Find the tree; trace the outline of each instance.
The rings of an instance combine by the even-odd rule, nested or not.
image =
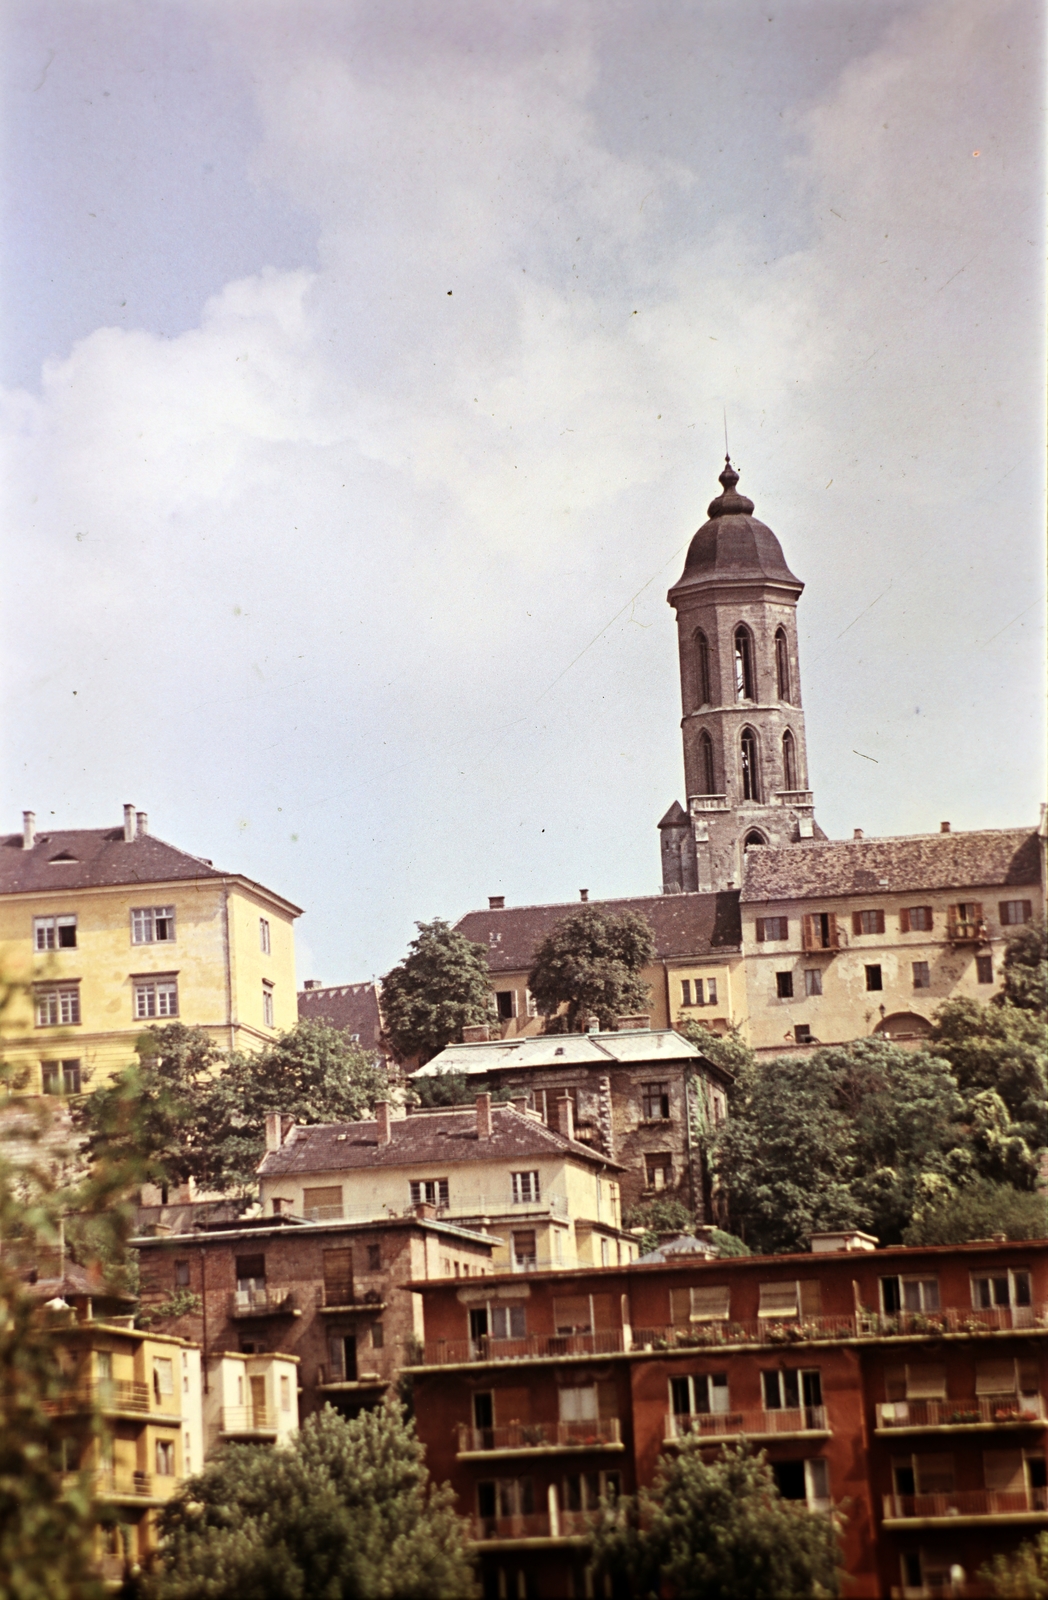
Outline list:
[[[602,1029],[613,1030],[619,1017],[641,1011],[649,1005],[649,986],[641,976],[642,969],[655,958],[656,949],[653,931],[645,918],[629,909],[617,916],[588,905],[563,918],[535,950],[528,985],[539,1013],[548,1019],[546,1031],[582,1031],[590,1014],[596,1015]],[[563,1004],[568,1008],[563,1018],[557,1016]]]
[[[925,1202],[917,1207],[913,1219],[904,1232],[903,1242],[909,1245],[949,1244],[992,1238],[995,1233],[1003,1233],[1010,1239],[1038,1239],[1048,1237],[1048,1211],[1044,1191],[1028,1192],[1020,1191],[1010,1185],[979,1178],[959,1189],[931,1193]]]
[[[419,936],[410,942],[408,955],[383,978],[382,1005],[387,1034],[396,1056],[402,1060],[417,1056],[422,1065],[452,1042],[461,1042],[464,1027],[489,1022],[494,1014],[486,949],[450,927],[446,921],[438,919],[430,923],[416,923]]]
[[[594,1533],[594,1557],[599,1570],[613,1575],[636,1600],[655,1600],[669,1590],[677,1600],[779,1600],[783,1596],[837,1596],[840,1591],[841,1556],[835,1520],[782,1499],[765,1454],[754,1455],[743,1446],[725,1449],[716,1460],[704,1462],[701,1440],[683,1439],[674,1461],[661,1460],[652,1490],[604,1506]]]
[[[295,1600],[316,1596],[329,1600],[454,1600],[476,1594],[464,1522],[454,1514],[452,1490],[431,1485],[422,1449],[400,1406],[391,1401],[349,1422],[329,1407],[308,1419],[287,1449],[232,1445],[188,1482],[160,1514],[161,1560],[146,1589],[151,1600]]]
[[[707,1060],[736,1076],[755,1066],[756,1058],[753,1051],[742,1038],[737,1028],[733,1026],[724,1034],[716,1034],[692,1017],[680,1016],[677,1022],[675,1030],[693,1044]]]
[[[1048,1600],[1048,1532],[1042,1532],[1034,1538],[1023,1542],[1013,1555],[997,1554],[992,1561],[980,1569],[978,1577],[989,1594],[1002,1600]]]
[[[1009,1004],[1035,1013],[1043,1021],[1048,1008],[1048,931],[1044,920],[1025,924],[1007,940],[1004,962],[1004,981],[1003,994],[994,998],[994,1003]]]
[[[936,1011],[928,1047],[931,1053],[949,1062],[962,1093],[971,1098],[986,1090],[999,1095],[1015,1125],[1011,1136],[1022,1139],[1034,1153],[1048,1141],[1048,1077],[1046,1073],[1046,1034],[1043,1020],[1033,1011],[1000,996],[987,1006],[965,996],[945,1001]]]
[[[410,1092],[414,1094],[418,1104],[424,1107],[456,1106],[474,1104],[478,1095],[484,1092],[491,1093],[493,1103],[511,1101],[516,1091],[504,1084],[492,1084],[486,1074],[472,1075],[451,1070],[429,1075],[415,1075],[409,1081]]]

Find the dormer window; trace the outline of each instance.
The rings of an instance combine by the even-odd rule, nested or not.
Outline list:
[[[737,699],[753,700],[755,696],[754,689],[753,642],[749,629],[740,624],[735,631],[734,640],[734,658]]]

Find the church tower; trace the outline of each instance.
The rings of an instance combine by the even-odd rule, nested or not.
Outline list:
[[[824,836],[813,820],[813,796],[809,789],[796,631],[796,605],[804,585],[788,569],[776,534],[753,516],[754,503],[736,491],[738,476],[728,457],[719,479],[724,491],[708,506],[708,519],[691,541],[682,575],[667,597],[676,611],[682,694],[682,723],[687,811],[676,801],[660,824],[664,892],[720,890],[740,885],[744,850],[763,845],[786,845]]]

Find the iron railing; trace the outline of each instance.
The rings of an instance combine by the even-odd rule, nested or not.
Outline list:
[[[588,1421],[546,1422],[529,1424],[513,1423],[499,1427],[474,1428],[459,1424],[459,1452],[518,1451],[558,1448],[598,1448],[621,1443],[620,1419],[616,1418]]]
[[[731,1411],[721,1413],[671,1414],[666,1417],[665,1438],[669,1443],[687,1437],[718,1438],[742,1435],[754,1438],[805,1432],[829,1432],[826,1408],[821,1405],[769,1410]]]
[[[613,1354],[626,1349],[622,1328],[605,1332],[578,1334],[539,1334],[503,1339],[486,1336],[476,1339],[426,1341],[422,1365],[451,1365],[480,1361],[484,1362],[525,1360],[537,1357],[559,1357]]]
[[[296,1298],[293,1290],[282,1288],[240,1289],[232,1291],[229,1297],[229,1313],[232,1318],[286,1313],[295,1310]]]
[[[226,1435],[268,1433],[275,1433],[277,1429],[276,1417],[270,1408],[264,1405],[223,1407],[220,1413],[219,1431]]]
[[[472,1535],[475,1540],[482,1541],[536,1538],[568,1538],[588,1535],[592,1526],[592,1514],[584,1512],[558,1511],[552,1515],[548,1513],[516,1514],[506,1516],[474,1517],[472,1524]]]
[[[982,1516],[1011,1517],[1039,1512],[1048,1512],[1048,1489],[1025,1487],[1005,1490],[959,1490],[909,1495],[884,1495],[883,1500],[883,1515],[886,1520],[909,1520]]]

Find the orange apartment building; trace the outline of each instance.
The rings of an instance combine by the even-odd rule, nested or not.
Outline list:
[[[549,1600],[605,1593],[587,1566],[586,1523],[600,1496],[652,1484],[660,1457],[686,1436],[699,1436],[714,1450],[743,1437],[767,1452],[782,1494],[820,1515],[835,1507],[841,1515],[849,1597],[978,1595],[977,1571],[989,1558],[1048,1526],[1044,1398],[1048,1372],[1048,1245],[1042,1241],[878,1249],[866,1234],[816,1235],[811,1255],[722,1259],[696,1256],[603,1269],[412,1284],[424,1300],[425,1355],[412,1370],[418,1431],[437,1481],[449,1478],[473,1524],[486,1600]]]

